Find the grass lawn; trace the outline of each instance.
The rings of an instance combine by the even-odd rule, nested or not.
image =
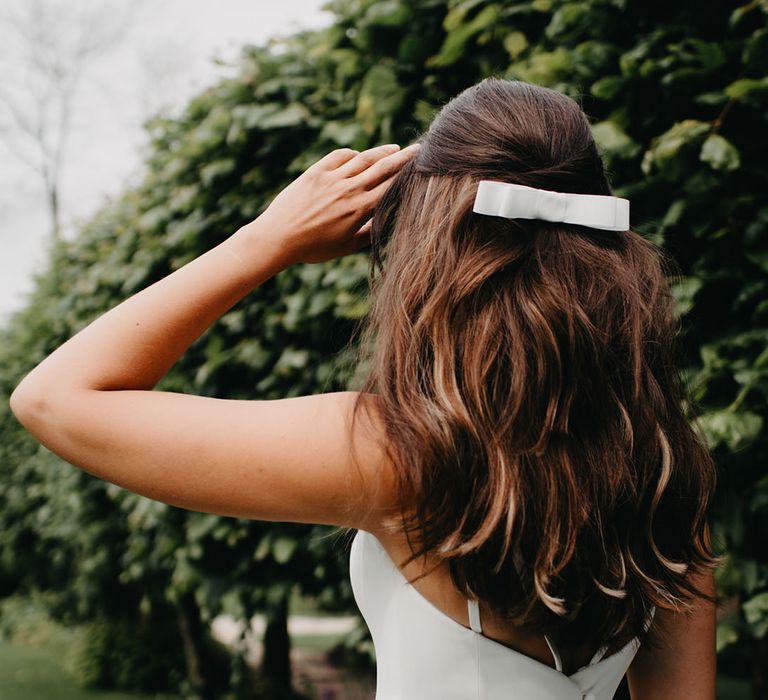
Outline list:
[[[88,691],[78,688],[61,667],[59,657],[55,652],[46,648],[36,648],[0,641],[0,700],[106,700],[178,700],[174,696],[162,695],[152,696],[118,692]]]
[[[291,643],[293,647],[300,648],[326,650],[330,649],[343,640],[346,635],[291,635]]]

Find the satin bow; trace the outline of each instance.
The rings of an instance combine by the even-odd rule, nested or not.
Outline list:
[[[629,200],[613,196],[567,193],[539,189],[517,184],[482,179],[479,183],[473,207],[473,212],[485,215],[513,218],[536,219],[575,224],[604,230],[625,231],[629,230]]]

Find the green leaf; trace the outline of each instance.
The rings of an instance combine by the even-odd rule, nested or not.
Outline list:
[[[705,162],[709,163],[713,169],[730,171],[737,169],[740,165],[740,158],[737,149],[726,139],[718,134],[711,134],[705,139],[700,152],[700,159]]]
[[[203,539],[208,536],[221,521],[218,516],[211,514],[194,513],[189,516],[187,523],[187,535],[190,541],[197,541]]]
[[[398,27],[407,23],[411,16],[411,11],[407,4],[396,0],[379,0],[368,7],[362,21],[366,24],[390,27]]]
[[[285,564],[290,560],[298,545],[297,541],[294,537],[281,536],[277,537],[272,546],[272,551],[275,561],[280,564]]]
[[[766,64],[768,66],[768,29],[763,28],[754,32],[747,42],[742,53],[742,59],[744,64],[754,70],[764,72]]]
[[[673,169],[672,165],[682,148],[688,144],[695,142],[710,130],[710,124],[692,119],[687,119],[676,123],[664,133],[652,140],[651,148],[646,151],[641,167],[645,174],[649,174],[653,165],[671,175],[676,175],[681,165]]]
[[[164,204],[154,207],[143,213],[138,221],[138,226],[142,229],[149,232],[157,231],[163,227],[170,218],[171,212],[169,208]]]
[[[590,93],[597,98],[608,100],[613,99],[625,85],[625,80],[623,76],[605,76],[593,83],[590,89]]]
[[[743,18],[753,12],[757,8],[757,4],[753,1],[740,6],[733,10],[729,18],[729,26],[731,29],[736,28]]]
[[[335,315],[340,318],[353,319],[361,319],[369,312],[371,301],[368,296],[356,297],[348,292],[342,291],[336,296],[336,302]]]
[[[671,291],[676,301],[676,305],[677,313],[682,316],[689,312],[693,305],[696,294],[703,286],[701,279],[694,277],[687,277],[671,286]]]
[[[264,115],[259,122],[259,126],[263,129],[270,129],[292,127],[305,122],[310,118],[310,113],[306,106],[299,103],[293,103],[269,115]]]
[[[728,97],[723,90],[716,90],[700,94],[694,98],[696,104],[707,106],[718,106],[723,105],[728,99]]]
[[[236,360],[256,369],[265,369],[272,355],[258,338],[245,338],[238,343],[233,356]]]
[[[490,4],[485,7],[467,24],[460,24],[449,32],[438,54],[428,59],[426,65],[430,67],[446,67],[454,64],[464,55],[466,46],[471,38],[494,23],[498,19],[500,8],[495,4]]]
[[[446,14],[442,25],[446,32],[453,31],[465,23],[465,18],[468,12],[478,5],[482,4],[486,0],[459,0],[458,2],[454,2]]]
[[[306,367],[309,358],[309,354],[308,350],[287,348],[283,350],[273,369],[276,374],[285,376],[291,374],[293,370],[302,369]]]
[[[260,540],[258,547],[254,551],[253,557],[255,561],[263,561],[267,557],[271,550],[271,540],[267,535]]]
[[[323,126],[320,133],[320,138],[333,141],[340,146],[345,146],[349,147],[358,142],[365,136],[362,126],[356,122],[328,121]]]
[[[607,121],[599,122],[591,126],[593,136],[597,144],[602,151],[610,156],[626,158],[631,158],[638,154],[641,148],[640,145],[633,141],[619,125],[612,121]]]
[[[550,39],[554,39],[572,29],[577,29],[581,27],[583,21],[587,18],[594,12],[594,8],[589,4],[582,2],[571,2],[565,4],[560,7],[553,13],[552,18],[545,30],[545,35]]]
[[[711,450],[723,443],[732,451],[744,448],[756,439],[762,429],[763,419],[761,415],[748,411],[732,411],[728,409],[724,409],[703,414],[697,420],[705,435]]]
[[[201,180],[204,186],[209,186],[215,180],[232,172],[236,166],[236,162],[234,158],[227,158],[214,161],[201,168],[200,173]]]
[[[754,637],[761,638],[765,636],[768,631],[768,592],[763,592],[753,597],[742,605],[746,620],[750,627]]]
[[[733,82],[726,87],[725,92],[729,98],[736,100],[744,100],[749,97],[756,95],[761,95],[768,91],[768,77],[764,78],[758,79],[747,78],[739,79]]]
[[[731,624],[718,623],[716,630],[716,650],[718,654],[726,647],[738,641],[738,634],[735,628]]]
[[[571,53],[561,46],[551,51],[541,50],[538,46],[525,60],[512,64],[508,71],[508,77],[514,77],[544,86],[553,86],[572,70],[573,62]]]
[[[399,110],[404,98],[405,92],[399,82],[392,64],[380,63],[371,67],[364,78],[358,99],[356,113],[356,119],[360,120],[364,129],[368,134],[372,134],[385,118],[391,117]]]
[[[512,60],[516,60],[528,46],[528,41],[524,33],[519,31],[512,31],[506,35],[503,41],[503,45]]]
[[[228,143],[236,140],[232,130],[237,129],[251,130],[256,129],[266,129],[295,126],[307,120],[311,114],[304,104],[296,103],[286,105],[277,102],[270,103],[247,105],[237,105],[232,111],[233,124],[227,137]]]
[[[687,203],[685,199],[675,199],[672,203],[665,214],[662,220],[662,226],[665,228],[671,227],[677,225],[681,218],[687,207]]]

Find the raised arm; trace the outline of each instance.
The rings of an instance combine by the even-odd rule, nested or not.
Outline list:
[[[659,626],[663,641],[659,648],[651,650],[641,647],[628,671],[627,676],[632,700],[661,700],[667,698],[678,700],[715,700],[716,666],[716,645],[715,640],[716,612],[715,605],[700,598],[691,614],[686,614],[664,609],[657,609],[654,624]],[[697,589],[714,596],[714,576],[711,571],[693,579]]]

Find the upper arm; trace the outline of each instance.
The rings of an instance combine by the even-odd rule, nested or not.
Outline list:
[[[653,624],[659,628],[662,644],[656,649],[639,648],[627,674],[632,700],[654,700],[660,698],[673,697],[677,700],[714,700],[716,680],[716,647],[715,638],[716,616],[715,605],[698,597],[694,610],[688,614],[657,608]],[[696,587],[703,592],[714,596],[714,572],[709,572],[694,579]]]
[[[386,468],[380,424],[376,419],[376,396],[368,393],[362,396],[366,410],[359,411],[354,431],[350,431],[352,408],[357,392],[339,392],[276,400],[230,400],[159,391],[102,391],[76,391],[65,400],[36,399],[12,408],[22,423],[41,443],[75,466],[141,495],[190,510],[261,520],[328,524],[376,531],[382,514],[390,507],[391,474]]]

